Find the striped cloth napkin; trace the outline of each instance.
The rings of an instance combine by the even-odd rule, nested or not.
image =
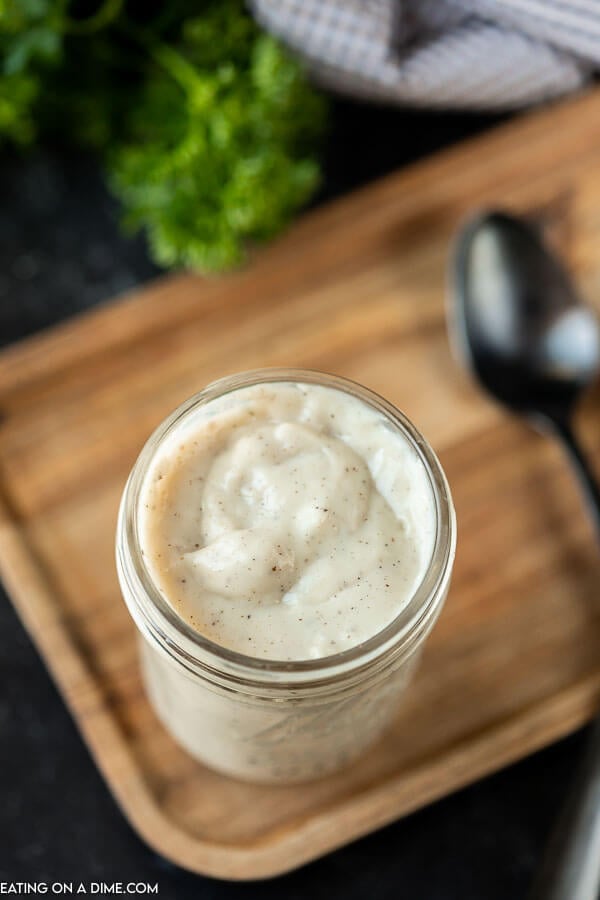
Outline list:
[[[379,100],[439,108],[512,109],[568,93],[585,84],[600,65],[600,0],[249,0],[258,21],[304,57],[318,80],[324,85],[343,92]]]

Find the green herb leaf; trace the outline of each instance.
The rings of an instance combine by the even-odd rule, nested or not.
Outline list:
[[[109,182],[122,203],[127,227],[146,229],[153,258],[164,266],[182,265],[209,272],[240,264],[248,246],[277,234],[310,197],[319,183],[318,147],[327,115],[324,100],[308,84],[300,67],[276,41],[262,32],[246,11],[242,0],[209,0],[193,3],[107,0],[103,3],[33,0],[0,0],[0,135],[17,142],[31,141],[38,129],[41,139],[68,139],[97,148],[106,160]]]

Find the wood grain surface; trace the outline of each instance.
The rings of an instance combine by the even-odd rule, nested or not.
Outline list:
[[[541,217],[590,302],[600,305],[600,93],[594,93],[514,122],[493,133],[390,177],[308,217],[239,273],[208,280],[185,275],[168,278],[5,351],[0,357],[0,571],[16,607],[60,689],[109,786],[129,821],[154,849],[189,869],[225,878],[256,878],[283,872],[371,830],[558,738],[587,720],[600,703],[600,605],[598,553],[574,483],[557,448],[493,405],[473,387],[450,356],[444,319],[445,272],[452,233],[465,215],[486,204],[500,205]],[[134,627],[120,598],[112,559],[117,503],[128,471],[148,434],[172,407],[213,379],[240,369],[274,365],[308,366],[352,377],[386,396],[411,417],[437,450],[453,487],[459,526],[459,546],[451,594],[393,729],[369,755],[340,775],[303,787],[269,788],[242,784],[206,770],[180,750],[158,724],[141,690]],[[588,451],[600,464],[600,406],[592,395],[578,417]]]

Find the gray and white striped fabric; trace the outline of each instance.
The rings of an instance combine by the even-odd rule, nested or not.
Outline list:
[[[586,83],[600,66],[600,0],[249,0],[258,21],[305,58],[316,79],[329,88],[363,97],[428,107],[487,109],[514,109],[571,92]]]

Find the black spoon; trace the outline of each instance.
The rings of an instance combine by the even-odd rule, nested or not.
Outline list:
[[[572,415],[581,394],[600,373],[600,328],[595,313],[580,301],[565,270],[543,243],[536,230],[521,219],[494,210],[480,215],[459,234],[454,255],[451,316],[454,336],[475,375],[490,394],[513,411],[527,418],[533,425],[555,435],[562,443],[577,474],[600,539],[600,489],[572,430]],[[533,895],[538,900],[597,900],[600,890],[600,718],[594,725],[592,737],[574,789],[557,828]]]

